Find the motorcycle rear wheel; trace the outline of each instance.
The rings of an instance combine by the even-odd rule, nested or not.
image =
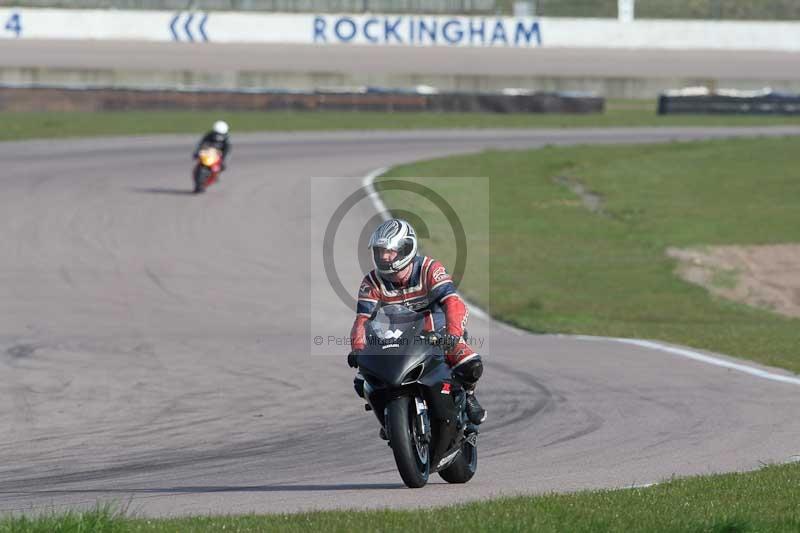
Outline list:
[[[454,462],[444,469],[438,472],[441,478],[450,483],[458,484],[468,482],[474,475],[477,469],[478,452],[476,447],[464,442],[462,446],[461,452],[454,461]]]
[[[415,421],[416,414],[415,403],[411,397],[403,396],[391,401],[387,407],[388,436],[398,470],[406,486],[410,488],[419,488],[425,486],[428,480],[430,471],[430,452],[428,443],[421,444],[418,437]]]

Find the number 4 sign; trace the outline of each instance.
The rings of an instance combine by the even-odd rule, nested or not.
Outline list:
[[[21,15],[18,13],[12,13],[4,26],[5,30],[11,32],[15,33],[16,37],[20,37],[22,30],[22,26]]]

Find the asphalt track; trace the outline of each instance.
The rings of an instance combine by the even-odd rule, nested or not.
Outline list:
[[[758,51],[583,49],[544,48],[532,49],[493,48],[334,46],[300,45],[156,43],[115,41],[5,40],[2,44],[0,67],[26,68],[146,71],[181,71],[222,73],[234,71],[296,73],[352,73],[360,76],[401,74],[451,76],[501,76],[519,78],[538,76],[591,78],[676,78],[791,81],[800,80],[800,53]]]
[[[800,396],[797,384],[776,382],[648,348],[608,341],[519,334],[474,315],[470,325],[474,336],[492,335],[480,394],[491,415],[481,434],[479,474],[466,486],[450,486],[435,478],[424,490],[403,489],[389,449],[377,437],[377,424],[353,393],[342,347],[311,357],[311,334],[347,334],[352,316],[315,274],[323,259],[312,236],[327,224],[327,210],[311,210],[309,197],[327,198],[333,207],[362,184],[360,177],[377,167],[418,159],[491,147],[518,148],[552,144],[646,142],[744,135],[800,135],[800,127],[751,129],[655,129],[356,133],[235,135],[235,151],[223,183],[201,198],[188,195],[191,136],[0,143],[3,173],[0,179],[0,243],[0,434],[0,512],[94,504],[98,499],[119,501],[147,516],[288,511],[316,508],[406,507],[445,504],[508,494],[629,486],[680,475],[752,469],[765,462],[781,462],[800,452]],[[343,221],[337,237],[346,251],[375,210],[364,200]],[[356,288],[360,275],[356,261],[336,263],[345,285]],[[322,176],[342,176],[339,180],[313,180]]]

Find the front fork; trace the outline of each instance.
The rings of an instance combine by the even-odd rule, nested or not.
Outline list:
[[[424,443],[430,443],[431,439],[431,427],[427,404],[425,400],[418,396],[414,397],[416,415],[415,422],[417,433],[422,439]]]
[[[431,427],[428,409],[426,401],[422,398],[415,395],[413,399],[415,408],[414,424],[416,433],[423,443],[429,444],[431,441]],[[388,424],[388,405],[384,410],[383,416],[385,433],[390,436]]]

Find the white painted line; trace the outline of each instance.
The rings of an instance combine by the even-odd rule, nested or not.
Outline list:
[[[637,339],[631,339],[617,338],[617,342],[634,345],[655,350],[663,351],[708,364],[734,370],[765,379],[796,385],[800,385],[800,377],[789,376],[775,373],[747,365],[700,353],[689,349],[665,345],[657,342]]]
[[[800,377],[791,375],[779,374],[744,364],[705,354],[686,348],[673,346],[654,341],[631,338],[621,338],[583,335],[560,335],[562,336],[578,340],[614,342],[633,345],[657,351],[662,351],[711,365],[730,369],[764,379],[795,385],[800,385]]]
[[[374,170],[367,174],[362,180],[362,186],[366,191],[376,210],[380,214],[384,221],[390,219],[391,215],[389,210],[381,199],[374,186],[374,182],[377,177],[387,172],[390,169],[387,167],[383,167]]]
[[[606,337],[581,335],[560,335],[573,339],[593,341],[608,341],[634,345],[652,350],[665,352],[708,364],[741,372],[764,379],[800,386],[800,377],[774,373],[747,365],[704,354],[685,348],[675,347],[652,341],[639,339]],[[388,168],[384,167],[372,171],[363,178],[362,183],[376,210],[380,213],[384,220],[391,218],[390,212],[378,194],[374,186],[374,180],[379,176],[387,172]],[[490,321],[502,328],[517,335],[527,334],[531,333],[526,331],[493,319],[483,310],[475,305],[468,302],[470,313],[484,320]]]
[[[638,489],[642,489],[652,487],[661,484],[653,482],[655,483],[648,483],[634,484],[624,487],[623,488],[631,490]]]

